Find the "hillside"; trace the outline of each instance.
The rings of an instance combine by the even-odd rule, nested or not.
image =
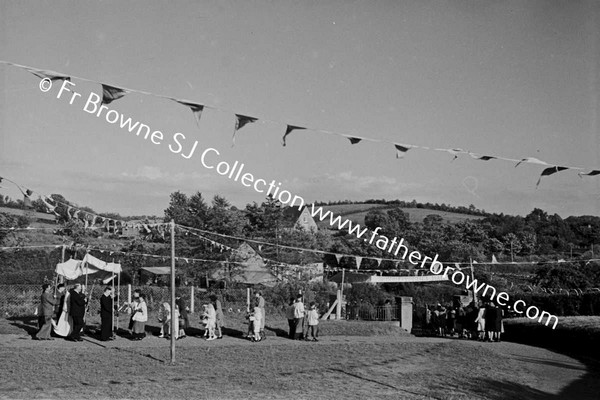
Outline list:
[[[323,210],[330,211],[336,215],[339,215],[357,224],[364,224],[364,220],[365,216],[369,211],[376,210],[386,211],[396,207],[395,205],[381,204],[340,204],[338,205],[328,205],[322,206]],[[446,223],[453,224],[466,220],[477,220],[485,217],[466,214],[421,208],[399,207],[402,211],[409,215],[409,219],[411,223],[422,222],[425,217],[429,215],[438,215],[442,217]],[[328,228],[329,224],[327,221],[317,222],[319,228]]]

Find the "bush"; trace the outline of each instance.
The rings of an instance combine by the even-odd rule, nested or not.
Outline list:
[[[352,287],[349,291],[345,292],[347,302],[351,304],[367,304],[373,306],[378,306],[383,304],[386,299],[392,299],[392,297],[379,286],[368,283],[357,283],[352,285]]]

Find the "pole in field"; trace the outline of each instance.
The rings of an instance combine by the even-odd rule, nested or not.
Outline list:
[[[171,331],[170,340],[170,346],[171,364],[175,364],[175,338],[177,333],[174,330],[174,325],[173,321],[175,317],[175,303],[176,301],[175,288],[175,225],[174,220],[172,219],[170,224],[171,228],[171,322],[170,327]]]

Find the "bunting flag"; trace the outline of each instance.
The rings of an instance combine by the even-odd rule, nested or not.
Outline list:
[[[480,155],[473,153],[469,153],[470,156],[475,159],[484,161],[488,161],[493,159],[497,159],[497,157],[493,156],[484,155]]]
[[[382,261],[382,258],[375,258],[376,262],[377,262],[377,266],[380,266]]]
[[[103,95],[102,100],[102,104],[108,105],[113,101],[119,99],[127,94],[129,91],[122,89],[104,84],[101,84],[102,86]]]
[[[172,100],[189,108],[192,112],[195,118],[197,125],[199,126],[202,113],[205,107],[204,105],[199,104],[185,101],[172,98]]]
[[[291,125],[288,124],[284,135],[283,138],[283,146],[286,146],[286,137],[294,130],[304,130],[307,128]]]
[[[398,159],[403,158],[406,153],[413,147],[409,145],[394,144],[396,151],[396,158]]]
[[[515,168],[519,166],[522,163],[529,163],[541,165],[551,165],[547,163],[536,158],[531,157],[527,157],[520,160],[515,166]]]
[[[352,145],[357,144],[363,140],[363,138],[359,137],[344,135],[342,136],[346,137],[349,140]]]
[[[235,143],[235,137],[238,130],[239,130],[247,124],[252,123],[258,120],[257,118],[249,116],[247,116],[239,114],[235,114],[236,120],[235,126],[232,139],[232,147]]]
[[[24,67],[24,69],[41,79],[50,79],[51,81],[62,80],[70,81],[70,77],[65,75],[50,71],[45,70],[41,70],[27,67]]]
[[[457,148],[455,149],[440,149],[447,152],[453,155],[454,156],[452,160],[453,161],[458,158],[458,154],[462,153],[466,153],[465,152],[463,149]]]
[[[122,88],[105,84],[95,80],[69,75],[61,72],[51,71],[0,60],[0,64],[8,65],[25,70],[42,79],[49,79],[53,81],[62,80],[80,79],[84,81],[101,84],[103,93],[102,104],[109,104],[129,93],[137,93],[163,99],[170,99],[190,108],[196,117],[197,124],[199,124],[202,111],[206,107],[213,108],[223,111],[231,111],[222,108],[204,105],[196,102],[180,100],[172,97],[135,89]],[[516,162],[515,167],[523,163],[530,163],[552,167],[553,164],[531,157],[516,159],[486,154],[482,155],[472,153],[459,148],[439,148],[411,145],[399,144],[389,141],[349,135],[320,129],[308,128],[288,124],[283,139],[283,146],[286,146],[286,137],[294,130],[302,130],[307,129],[315,132],[334,135],[347,138],[353,145],[365,140],[395,144],[397,158],[401,158],[406,152],[412,148],[447,152],[453,155],[453,161],[462,153],[468,154],[473,158],[484,161],[495,159],[512,162]],[[256,121],[258,118],[250,117],[235,113],[236,119],[236,129],[234,130],[233,141],[235,141],[236,132],[245,124]],[[587,173],[581,172],[578,176],[595,176],[600,175],[600,169],[594,169]],[[583,170],[587,168],[572,166],[566,166],[567,169]],[[278,121],[260,118],[263,120],[278,123]]]
[[[357,270],[361,268],[360,267],[362,262],[363,257],[357,256],[355,256],[356,266],[357,264]]]
[[[48,201],[53,201],[52,199],[46,196],[42,196],[40,197],[42,201],[47,208],[47,212],[55,214],[56,216],[60,216],[59,215],[56,211],[56,206],[54,206]]]
[[[544,176],[548,176],[561,171],[569,169],[568,167],[556,166],[552,167],[550,167],[543,170],[536,184],[536,189],[539,185],[542,177]]]
[[[24,191],[19,187],[24,196],[23,203],[25,208],[32,208],[32,203],[31,198],[30,198],[33,193],[31,190],[27,189]]]
[[[587,173],[578,173],[579,176],[593,176],[600,175],[600,170],[593,170]]]
[[[491,263],[494,264],[498,264],[498,262],[494,254],[492,254],[492,258]]]
[[[343,255],[339,254],[334,254],[334,255],[336,259],[338,264],[339,264],[341,259],[342,259]]]

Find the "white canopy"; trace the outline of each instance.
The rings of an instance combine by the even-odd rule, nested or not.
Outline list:
[[[58,263],[56,267],[56,273],[63,276],[69,280],[73,280],[83,275],[90,274],[94,274],[100,272],[110,273],[111,275],[123,272],[122,271],[121,265],[117,263],[108,263],[101,260],[88,254],[87,253],[83,260],[77,260],[71,259],[63,263]]]

